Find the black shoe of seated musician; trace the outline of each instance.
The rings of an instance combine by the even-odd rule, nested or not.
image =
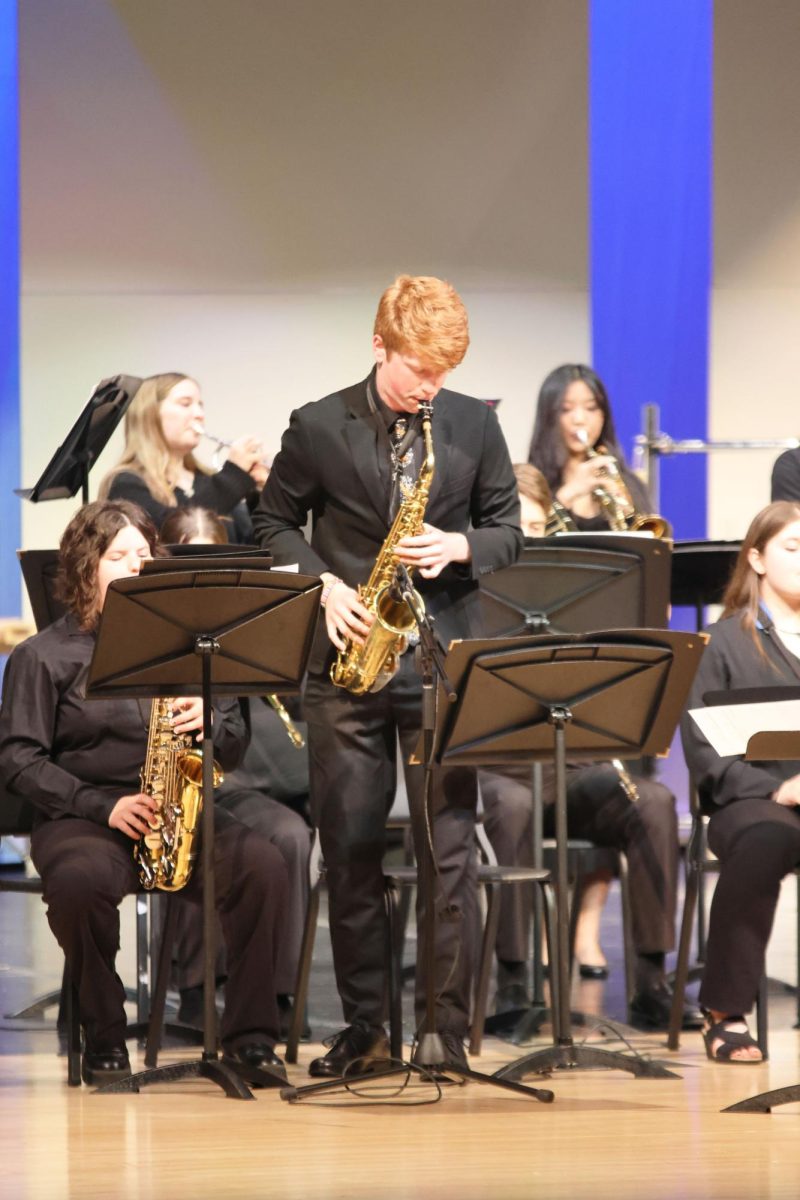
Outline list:
[[[131,1076],[131,1068],[127,1048],[123,1044],[106,1050],[92,1051],[87,1049],[83,1054],[81,1072],[83,1082],[90,1086],[100,1087]]]
[[[325,1055],[311,1061],[308,1074],[317,1078],[336,1078],[348,1074],[357,1074],[386,1069],[390,1063],[390,1049],[387,1036],[383,1027],[372,1027],[365,1024],[356,1023],[347,1027],[331,1039],[326,1039],[324,1044],[330,1047]]]
[[[279,1017],[280,1040],[285,1043],[288,1038],[294,1014],[294,996],[286,994],[277,994],[277,1001]],[[306,1012],[304,1013],[300,1037],[300,1041],[306,1042],[311,1040],[311,1031]]]
[[[287,1082],[286,1070],[283,1062],[270,1045],[260,1043],[246,1043],[229,1050],[225,1050],[222,1056],[222,1063],[236,1072],[243,1081],[254,1088],[271,1087],[279,1087]]]
[[[514,1012],[523,1012],[532,1006],[532,1001],[526,986],[520,983],[512,983],[502,986],[498,986],[495,997],[495,1015],[502,1015]]]
[[[630,1024],[639,1029],[657,1031],[667,1031],[669,1024],[673,993],[672,989],[666,981],[660,981],[649,988],[638,990],[631,1000],[629,1018]],[[686,999],[683,1005],[681,1029],[686,1030],[702,1029],[703,1025],[703,1014],[699,1007]]]

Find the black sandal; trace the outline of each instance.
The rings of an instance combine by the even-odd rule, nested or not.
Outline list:
[[[754,1047],[760,1050],[758,1043],[752,1037],[749,1030],[743,1033],[731,1030],[728,1026],[738,1023],[747,1024],[742,1015],[728,1015],[718,1022],[710,1025],[702,1031],[707,1055],[711,1061],[726,1063],[760,1064],[764,1059],[732,1058],[733,1053],[736,1049]],[[714,1052],[713,1043],[718,1040],[723,1043]],[[706,1014],[706,1020],[710,1019]]]

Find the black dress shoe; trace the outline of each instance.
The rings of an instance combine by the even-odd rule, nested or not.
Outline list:
[[[372,1027],[357,1023],[347,1027],[331,1039],[326,1039],[325,1044],[331,1046],[326,1054],[313,1060],[309,1067],[309,1075],[319,1078],[333,1078],[345,1075],[384,1070],[390,1065],[390,1046],[383,1027]]]
[[[102,1086],[129,1077],[132,1073],[127,1049],[124,1044],[105,1050],[95,1051],[85,1050],[82,1061],[81,1074],[84,1083],[91,1086]]]
[[[495,999],[495,1015],[501,1015],[517,1011],[526,1011],[533,1003],[525,985],[520,983],[511,983],[497,988]]]
[[[670,1014],[673,997],[672,989],[664,980],[648,989],[638,990],[631,1001],[629,1014],[630,1024],[639,1029],[658,1031],[666,1031],[669,1026]],[[682,1015],[682,1030],[702,1029],[703,1025],[703,1015],[699,1007],[688,1001],[684,1001]]]
[[[281,1087],[288,1081],[284,1064],[272,1047],[264,1043],[246,1043],[229,1050],[224,1050],[221,1062],[236,1072],[243,1081],[253,1087]]]
[[[609,968],[605,965],[596,965],[581,963],[579,966],[579,976],[584,979],[591,980],[606,980],[609,976]]]

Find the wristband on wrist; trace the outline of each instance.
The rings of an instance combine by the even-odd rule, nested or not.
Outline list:
[[[325,608],[328,599],[331,592],[336,585],[343,582],[340,577],[333,577],[329,583],[327,583],[323,589],[320,600],[321,607]]]

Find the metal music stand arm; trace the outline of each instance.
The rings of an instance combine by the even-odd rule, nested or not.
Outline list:
[[[637,470],[642,469],[648,489],[657,511],[659,510],[660,488],[659,458],[663,456],[703,453],[719,450],[735,450],[794,449],[800,447],[800,437],[766,439],[707,440],[701,439],[674,439],[659,430],[660,408],[657,404],[647,404],[642,407],[644,432],[634,438],[634,463]]]

